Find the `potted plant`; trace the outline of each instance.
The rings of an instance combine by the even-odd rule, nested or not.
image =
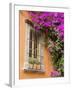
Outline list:
[[[36,69],[40,69],[40,63],[37,59],[36,66],[37,64]]]
[[[37,65],[35,61],[34,66],[33,68],[36,69]]]
[[[29,61],[29,66],[32,70],[34,66],[34,61],[35,60],[31,59]]]

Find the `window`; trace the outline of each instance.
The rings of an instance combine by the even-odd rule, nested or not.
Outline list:
[[[29,45],[29,57],[32,57],[32,30],[30,30],[30,34]]]
[[[35,32],[33,33],[32,31],[34,30],[30,30],[30,34],[29,43],[29,57],[36,58],[37,58],[38,53],[37,50],[38,48],[36,47],[39,47],[37,37],[37,33]]]
[[[25,48],[25,56],[24,69],[26,71],[31,71],[44,72],[44,68],[43,57],[43,49],[41,44],[37,35],[38,35],[37,32],[36,33],[34,29],[30,24],[26,23],[26,34],[25,38],[26,36],[25,43],[26,41]]]

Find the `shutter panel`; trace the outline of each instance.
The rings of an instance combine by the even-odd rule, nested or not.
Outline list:
[[[40,43],[37,44],[39,44],[37,50],[38,48],[38,58],[41,63],[41,59],[40,50]]]
[[[39,45],[40,49],[40,58],[41,66],[41,70],[45,71],[44,70],[44,49],[42,43]]]
[[[28,69],[29,67],[29,62],[28,64],[29,58],[29,41],[30,31],[30,27],[26,22],[26,26],[25,39],[25,54],[24,65],[24,69]]]

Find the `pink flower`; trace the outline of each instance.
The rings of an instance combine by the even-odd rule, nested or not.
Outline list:
[[[61,75],[61,73],[57,71],[53,71],[52,73],[51,71],[51,76],[53,77],[57,77]]]

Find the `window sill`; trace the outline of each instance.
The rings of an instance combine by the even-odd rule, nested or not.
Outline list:
[[[25,72],[36,72],[41,73],[45,73],[45,70],[39,69],[35,70],[37,69],[33,69],[27,68],[29,69],[24,69]]]

